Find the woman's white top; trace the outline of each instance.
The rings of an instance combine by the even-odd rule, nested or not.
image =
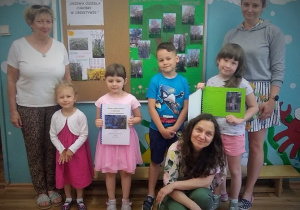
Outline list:
[[[9,51],[7,62],[9,65],[19,70],[19,77],[16,84],[16,88],[17,92],[16,97],[16,101],[18,105],[29,107],[42,107],[53,106],[57,104],[55,100],[54,93],[55,85],[60,82],[61,82],[65,74],[65,67],[69,64],[68,55],[65,46],[60,42],[52,38],[52,44],[48,52],[44,54],[44,55],[31,46],[24,37],[14,41]]]

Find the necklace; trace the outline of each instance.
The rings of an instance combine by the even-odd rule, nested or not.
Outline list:
[[[46,54],[42,54],[42,57],[46,57]]]
[[[263,22],[263,19],[260,18],[258,22],[253,26],[249,26],[249,28],[246,27],[245,22],[245,20],[242,24],[242,27],[248,29],[253,29]]]

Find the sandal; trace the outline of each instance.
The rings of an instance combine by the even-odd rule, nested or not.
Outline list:
[[[52,207],[51,201],[50,201],[49,197],[45,194],[40,194],[37,198],[37,207],[40,209],[48,209]],[[48,202],[48,205],[39,205],[44,202]]]
[[[69,202],[65,201],[65,202],[62,206],[62,210],[69,210],[72,204],[72,201]]]
[[[62,200],[61,195],[60,194],[56,192],[51,192],[53,193],[49,193],[49,197],[51,201],[52,205],[56,207],[56,206],[60,206],[62,204]],[[61,200],[58,202],[54,202],[59,198],[61,198]]]

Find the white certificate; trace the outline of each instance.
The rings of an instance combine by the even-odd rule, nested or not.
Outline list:
[[[103,0],[66,0],[67,23],[67,25],[104,25],[103,10]]]
[[[103,125],[101,129],[100,130],[100,143],[102,144],[113,145],[129,145],[130,141],[130,129],[128,125],[128,119],[130,118],[131,114],[131,109],[130,105],[118,104],[102,104],[101,107],[101,118],[103,121]]]

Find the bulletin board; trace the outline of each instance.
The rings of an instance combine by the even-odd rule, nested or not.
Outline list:
[[[99,29],[104,30],[105,48],[105,67],[112,63],[119,63],[125,66],[127,78],[130,78],[130,74],[129,53],[129,28],[128,23],[129,19],[128,8],[128,0],[103,0],[104,24],[102,25],[68,25],[67,22],[66,0],[62,0],[61,3],[62,14],[62,18],[63,38],[66,49],[68,49],[68,31],[73,30],[95,30]],[[108,92],[105,81],[99,80],[86,80],[84,81],[72,81],[78,90],[78,101],[95,101],[104,94]],[[130,92],[130,79],[125,86],[125,91]]]
[[[187,78],[192,93],[196,90],[196,84],[201,81],[204,75],[203,71],[204,67],[204,63],[205,23],[205,13],[206,9],[205,0],[191,0],[187,1],[169,0],[129,0],[130,57],[131,73],[131,92],[137,99],[142,100],[146,99],[146,94],[149,82],[153,76],[159,72],[156,57],[156,47],[162,42],[171,42],[175,45],[179,59],[176,69],[178,73]]]
[[[66,47],[68,50],[68,31],[73,30],[95,30],[99,29],[104,30],[105,48],[105,66],[114,63],[119,63],[125,66],[128,81],[125,87],[125,91],[130,92],[140,100],[145,100],[148,85],[152,77],[159,72],[156,57],[156,48],[159,43],[167,41],[173,42],[176,47],[179,58],[179,62],[177,66],[177,72],[188,79],[191,92],[196,91],[196,84],[204,79],[205,42],[205,15],[206,7],[205,0],[191,0],[187,1],[171,0],[103,0],[104,25],[67,25],[66,0],[61,0],[62,15],[63,39]],[[100,80],[86,80],[84,81],[73,81],[78,90],[79,96],[78,101],[95,101],[108,91],[105,82]],[[146,45],[146,55],[140,46]],[[169,24],[167,20],[171,20]],[[137,32],[138,34],[132,35]]]

